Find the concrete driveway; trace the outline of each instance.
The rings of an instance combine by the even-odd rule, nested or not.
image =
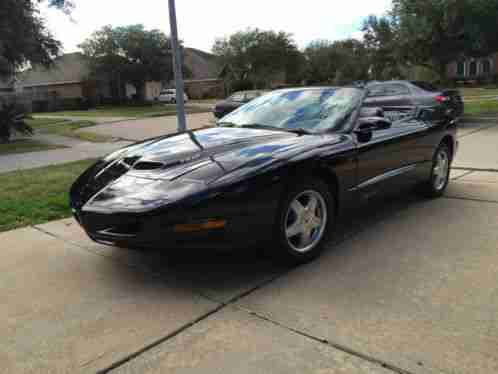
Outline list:
[[[460,142],[461,146],[458,153],[453,166],[464,168],[473,168],[493,170],[498,171],[498,122],[489,120],[481,123],[472,123],[464,124],[459,132],[460,136]]]
[[[121,121],[99,125],[92,127],[86,127],[81,131],[96,133],[102,135],[110,136],[114,138],[132,141],[138,141],[169,134],[177,133],[177,116],[168,116],[162,117]],[[215,119],[211,113],[200,113],[196,114],[191,114],[187,115],[187,127],[191,130],[214,125]]]
[[[260,250],[227,253],[173,250],[138,252],[104,247],[90,242],[78,226],[70,219],[1,234],[0,285],[0,373],[356,373],[498,373],[498,174],[468,170],[456,170],[446,197],[435,200],[422,199],[413,194],[387,198],[362,209],[355,217],[342,222],[323,257],[308,265],[295,269],[286,268],[271,261]]]

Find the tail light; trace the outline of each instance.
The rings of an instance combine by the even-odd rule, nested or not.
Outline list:
[[[435,97],[435,100],[440,103],[445,103],[451,100],[450,99],[450,98],[446,96],[439,95]]]

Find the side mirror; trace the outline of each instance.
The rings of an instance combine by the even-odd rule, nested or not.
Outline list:
[[[393,125],[389,119],[382,117],[367,117],[365,118],[359,118],[359,123],[355,131],[356,134],[360,142],[366,142],[370,141],[372,137],[372,133],[375,131],[388,129]]]
[[[415,110],[415,118],[422,121],[429,121],[433,120],[435,116],[436,110],[433,108],[420,107]]]
[[[384,117],[367,117],[363,118],[360,118],[359,121],[358,130],[363,131],[361,130],[373,131],[389,129],[392,125],[391,121],[388,119]]]

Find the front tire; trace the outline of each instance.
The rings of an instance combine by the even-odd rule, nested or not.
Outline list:
[[[322,180],[313,178],[292,188],[287,194],[280,205],[277,217],[275,230],[277,234],[279,249],[279,256],[285,261],[294,264],[300,264],[308,262],[320,255],[323,250],[325,242],[331,231],[335,217],[335,200],[328,187]]]
[[[449,183],[452,157],[449,147],[442,142],[436,151],[433,158],[433,162],[430,179],[425,183],[425,193],[428,197],[433,198],[441,197],[446,190]]]

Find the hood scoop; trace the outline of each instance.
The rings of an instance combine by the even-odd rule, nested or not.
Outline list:
[[[160,162],[148,161],[139,161],[133,165],[133,169],[136,170],[146,171],[162,169],[166,165]]]

